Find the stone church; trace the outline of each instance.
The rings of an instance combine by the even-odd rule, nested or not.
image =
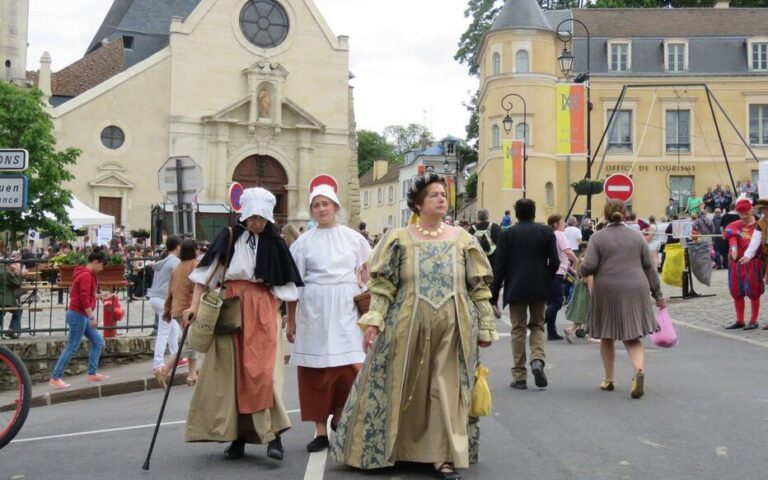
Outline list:
[[[308,198],[311,178],[328,173],[338,181],[342,222],[356,223],[359,213],[354,112],[350,81],[348,36],[334,36],[312,0],[115,0],[82,59],[55,73],[50,72],[50,55],[41,58],[41,68],[32,78],[49,99],[59,148],[74,146],[84,150],[74,171],[76,178],[69,187],[76,196],[92,207],[115,216],[128,229],[149,227],[152,207],[165,201],[158,185],[158,171],[171,157],[189,157],[202,168],[202,181],[196,201],[201,205],[226,204],[230,182],[267,188],[277,196],[276,221],[303,224],[309,219]]]

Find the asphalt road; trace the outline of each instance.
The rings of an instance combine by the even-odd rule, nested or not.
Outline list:
[[[576,346],[560,342],[548,343],[547,371],[551,386],[545,390],[514,391],[508,387],[510,350],[508,336],[484,352],[483,359],[491,369],[490,383],[493,395],[493,416],[481,420],[481,462],[463,473],[466,479],[676,479],[768,479],[768,348],[678,327],[681,343],[671,350],[647,349],[647,394],[642,400],[630,400],[631,368],[623,350],[617,352],[616,392],[601,392],[597,387],[603,375],[597,346],[581,340]],[[312,426],[299,420],[294,370],[287,369],[286,401],[295,427],[283,436],[287,456],[283,463],[267,459],[264,446],[248,446],[243,461],[225,461],[221,455],[224,445],[183,443],[183,422],[191,393],[190,387],[175,387],[164,420],[172,423],[162,427],[149,473],[141,469],[161,400],[161,392],[156,391],[34,409],[16,441],[0,451],[0,479],[247,479],[410,479],[433,478],[430,467],[407,465],[366,474],[339,465],[321,453],[310,457],[303,447],[313,436]]]

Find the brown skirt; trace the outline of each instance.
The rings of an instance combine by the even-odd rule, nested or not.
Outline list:
[[[298,387],[302,421],[325,422],[329,416],[343,408],[355,379],[363,364],[352,364],[342,366],[322,368],[297,367]]]

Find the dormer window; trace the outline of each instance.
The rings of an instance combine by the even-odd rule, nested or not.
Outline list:
[[[687,42],[674,40],[669,41],[665,41],[664,46],[666,63],[665,67],[668,72],[679,73],[687,71],[688,67],[688,57],[687,52],[688,46]]]
[[[123,36],[122,37],[123,45],[124,49],[128,50],[132,50],[134,47],[134,37],[132,36],[125,35]]]
[[[456,147],[455,143],[451,142],[446,142],[446,155],[455,155],[456,151]]]
[[[628,72],[631,67],[631,45],[629,41],[623,40],[615,40],[608,42],[608,63],[609,71],[614,72]]]
[[[750,71],[768,71],[768,37],[751,38],[748,42],[748,51],[749,67]]]

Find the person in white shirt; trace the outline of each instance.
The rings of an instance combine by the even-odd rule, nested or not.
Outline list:
[[[570,245],[570,249],[574,252],[579,251],[579,245],[582,240],[582,234],[581,229],[577,228],[578,220],[572,216],[567,219],[567,226],[564,231],[564,233]]]

